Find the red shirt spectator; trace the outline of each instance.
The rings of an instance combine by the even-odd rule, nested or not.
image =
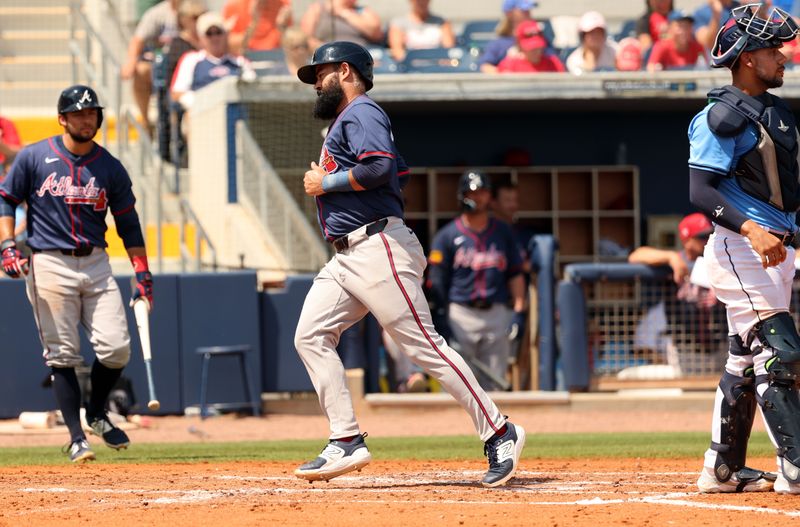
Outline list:
[[[292,24],[291,5],[291,0],[227,0],[222,9],[222,15],[226,22],[229,32],[229,39],[232,53],[243,53],[242,44],[249,28],[251,32],[245,49],[258,50],[269,50],[279,48],[282,30]],[[253,25],[252,15],[255,10],[258,14],[258,20]]]
[[[521,22],[517,27],[516,32],[517,49],[512,48],[507,55],[498,65],[498,72],[503,73],[550,72],[565,72],[566,70],[562,62],[556,57],[546,53],[547,42],[541,34],[538,24],[532,20]]]
[[[704,47],[694,38],[693,24],[694,20],[692,15],[682,11],[673,11],[670,16],[669,38],[663,39],[655,43],[649,58],[647,67],[648,71],[701,67],[706,68],[709,63]]]
[[[642,69],[643,62],[642,51],[642,45],[638,39],[631,37],[626,37],[619,42],[616,57],[616,69],[619,71],[638,71]]]
[[[669,23],[668,18],[669,13],[673,10],[673,0],[646,0],[646,13],[637,20],[636,27],[636,33],[643,49],[648,49],[656,42],[665,37]]]
[[[4,174],[6,166],[6,161],[12,161],[22,146],[17,130],[13,122],[6,118],[0,116],[0,177]]]

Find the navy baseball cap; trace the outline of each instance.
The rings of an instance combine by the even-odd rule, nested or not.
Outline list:
[[[506,13],[514,9],[519,9],[527,11],[537,6],[537,2],[534,0],[503,0],[503,12]]]
[[[693,23],[695,19],[693,15],[689,11],[683,10],[674,10],[669,13],[668,17],[668,21],[672,22],[675,21],[680,21],[685,20],[689,21]]]

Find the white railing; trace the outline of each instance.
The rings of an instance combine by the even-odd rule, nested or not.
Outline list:
[[[72,57],[72,81],[77,84],[81,78],[81,69],[88,82],[98,93],[105,106],[102,133],[103,144],[127,167],[136,188],[142,225],[145,229],[151,214],[155,214],[156,242],[155,268],[160,273],[163,269],[164,195],[170,192],[164,178],[165,166],[150,136],[149,132],[123,104],[121,70],[120,64],[104,37],[95,28],[82,10],[82,2],[75,0],[70,3],[69,25],[70,31],[69,50]],[[216,269],[216,257],[204,231],[188,202],[182,201],[180,205],[181,227],[183,233],[186,218],[195,223],[196,231],[204,236],[214,259],[212,268]],[[120,32],[124,42],[128,42],[129,36],[118,17],[119,14],[112,2],[106,1],[112,19],[110,26]],[[187,261],[193,257],[185,247],[185,237],[181,236],[181,267],[186,269]],[[112,116],[116,117],[116,141],[112,143],[108,130],[108,124]],[[133,128],[136,132],[137,139],[132,141],[128,133]]]
[[[244,121],[239,121],[236,127],[236,145],[237,173],[241,182],[239,190],[239,202],[259,218],[285,259],[290,272],[316,272],[329,258],[328,248],[302,212],[275,170],[263,154]]]
[[[194,260],[194,271],[199,272],[205,268],[210,268],[213,272],[218,270],[216,251],[209,237],[201,225],[197,217],[186,199],[181,199],[180,204],[181,215],[180,232],[181,272],[187,272],[187,262],[192,259]],[[195,230],[193,243],[194,249],[194,256],[191,252],[187,243],[188,225],[195,225]],[[210,263],[205,263],[203,256],[205,252],[203,245],[204,243],[210,258]]]

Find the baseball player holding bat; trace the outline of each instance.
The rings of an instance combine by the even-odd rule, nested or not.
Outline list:
[[[709,92],[709,104],[695,116],[689,127],[690,153],[689,162],[691,202],[712,219],[715,227],[703,251],[711,284],[718,299],[726,305],[729,340],[728,358],[716,392],[710,444],[697,485],[702,492],[775,491],[781,493],[800,494],[800,399],[796,380],[800,370],[800,337],[789,309],[795,266],[795,250],[790,244],[797,234],[796,212],[800,207],[800,173],[798,165],[798,132],[793,111],[787,103],[767,90],[782,86],[786,58],[780,50],[784,42],[796,39],[799,29],[791,16],[777,8],[770,9],[759,3],[733,8],[730,18],[718,32],[712,51],[713,66],[730,68],[733,84]],[[776,448],[777,475],[747,468],[745,464],[748,441],[756,407],[760,406],[770,439]]]
[[[315,51],[311,64],[298,69],[298,77],[304,83],[314,85],[318,96],[313,113],[318,119],[331,120],[318,163],[312,163],[304,178],[305,193],[316,198],[320,228],[337,252],[316,277],[303,306],[295,336],[297,350],[308,371],[331,429],[329,442],[316,459],[300,466],[294,474],[308,480],[327,480],[365,466],[372,460],[354,414],[352,401],[346,386],[345,371],[336,349],[341,333],[370,312],[412,361],[432,375],[467,410],[484,445],[490,466],[481,483],[488,488],[502,485],[514,475],[525,441],[524,429],[507,421],[477,382],[469,367],[435,330],[421,284],[426,261],[422,247],[411,229],[404,224],[401,189],[408,180],[408,169],[396,148],[387,114],[365,93],[373,86],[373,60],[366,48],[352,42],[338,41],[322,45]]]
[[[143,237],[129,175],[119,161],[93,140],[103,119],[103,109],[94,90],[87,86],[76,85],[63,90],[58,101],[58,120],[65,132],[28,146],[19,153],[0,189],[0,248],[4,272],[14,279],[26,275],[27,294],[32,306],[43,348],[43,359],[51,369],[54,392],[70,434],[70,442],[64,449],[74,463],[95,459],[82,429],[80,419],[81,394],[74,368],[81,364],[78,324],[84,325],[96,356],[91,372],[92,393],[85,414],[92,433],[101,437],[107,446],[118,450],[129,445],[128,436],[108,420],[105,401],[130,357],[130,342],[122,298],[113,276],[105,248],[106,214],[110,209],[137,276],[132,300],[143,296],[152,302],[152,276],[149,270]],[[28,203],[28,243],[32,252],[29,263],[24,260],[13,239],[14,210],[23,201]]]

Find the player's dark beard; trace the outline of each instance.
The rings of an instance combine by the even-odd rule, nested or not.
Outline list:
[[[756,75],[760,81],[764,83],[769,89],[781,87],[784,83],[784,79],[776,73],[773,76],[769,77],[764,74],[760,71],[756,70]]]
[[[65,129],[66,132],[75,143],[82,144],[91,142],[96,134],[96,130],[89,138],[84,135],[80,135],[80,133],[73,130],[71,126],[67,126]]]
[[[313,114],[314,118],[325,120],[331,120],[337,116],[337,111],[345,95],[337,77],[331,86],[326,89],[325,88],[318,93],[318,97],[315,103]]]

